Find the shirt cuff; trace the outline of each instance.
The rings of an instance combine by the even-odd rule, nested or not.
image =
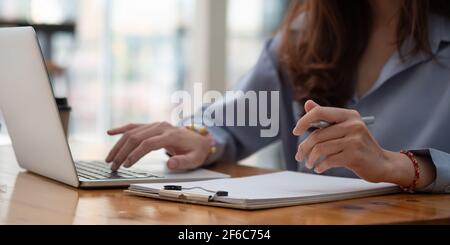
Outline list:
[[[426,187],[418,190],[418,192],[437,193],[450,193],[450,154],[438,150],[432,149],[422,149],[420,150],[411,150],[412,153],[418,155],[427,156],[431,158],[431,160],[435,167],[436,171],[436,177],[435,181]]]

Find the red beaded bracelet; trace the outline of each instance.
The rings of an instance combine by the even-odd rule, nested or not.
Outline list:
[[[414,154],[408,151],[403,150],[399,152],[405,154],[411,161],[413,165],[414,169],[414,177],[413,181],[411,185],[407,187],[400,187],[405,191],[410,193],[414,193],[415,191],[420,178],[420,174],[419,163],[416,158]]]

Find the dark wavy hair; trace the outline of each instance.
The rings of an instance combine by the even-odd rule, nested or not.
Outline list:
[[[369,0],[294,0],[290,7],[290,11],[282,28],[283,38],[283,43],[280,49],[280,60],[287,69],[294,91],[295,99],[302,103],[312,98],[321,105],[339,107],[344,107],[355,91],[355,70],[368,44],[372,23],[372,12]],[[412,37],[415,42],[415,48],[400,55],[405,58],[418,52],[425,52],[432,56],[428,35],[428,15],[432,13],[450,17],[450,0],[404,0],[400,15],[397,33],[397,47],[399,51],[402,44],[407,38]],[[291,31],[293,23],[303,13],[303,19],[300,33]]]

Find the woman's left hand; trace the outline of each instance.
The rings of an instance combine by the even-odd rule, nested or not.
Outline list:
[[[293,132],[297,137],[307,132],[311,123],[322,120],[335,123],[327,128],[315,130],[309,137],[300,144],[296,156],[296,160],[301,161],[306,160],[306,166],[310,169],[314,169],[316,173],[322,173],[332,168],[343,167],[351,170],[361,178],[371,182],[390,182],[406,186],[412,182],[414,175],[414,170],[407,156],[400,153],[392,152],[383,149],[377,142],[371,134],[357,111],[345,109],[326,107],[322,107],[312,101],[308,101],[305,105],[306,114],[299,120]]]

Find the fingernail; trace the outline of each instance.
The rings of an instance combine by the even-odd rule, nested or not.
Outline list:
[[[120,166],[121,165],[116,162],[113,162],[111,166],[111,170],[113,171],[117,171],[119,168]]]
[[[124,167],[127,168],[131,167],[130,161],[128,160],[126,160],[123,164]]]
[[[315,168],[314,171],[315,173],[320,174],[322,173],[322,170],[319,168]]]

